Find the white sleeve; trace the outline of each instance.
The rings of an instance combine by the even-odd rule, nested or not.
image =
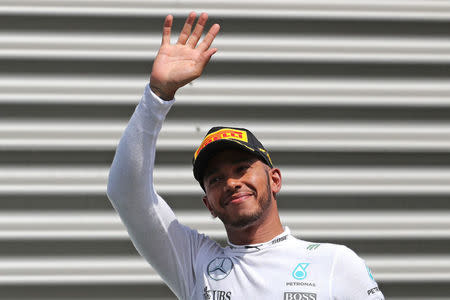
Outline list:
[[[337,251],[334,262],[331,280],[331,286],[330,290],[332,295],[332,299],[337,300],[384,300],[384,297],[370,271],[363,260],[353,251],[345,246],[341,246]]]
[[[186,299],[193,288],[195,281],[193,267],[196,254],[200,244],[206,240],[205,236],[179,223],[173,212],[167,204],[156,192],[153,185],[153,169],[154,165],[156,141],[166,115],[174,101],[164,101],[154,95],[147,85],[143,96],[128,124],[118,146],[110,171],[107,189],[107,194],[113,206],[120,216],[127,229],[133,243],[138,251],[154,268],[177,296],[182,299]]]

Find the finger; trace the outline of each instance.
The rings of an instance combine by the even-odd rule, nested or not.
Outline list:
[[[165,19],[163,29],[162,41],[162,45],[166,44],[170,44],[170,41],[171,29],[173,21],[173,17],[172,15],[168,15]]]
[[[218,24],[214,24],[210,29],[201,43],[199,44],[198,48],[203,51],[205,51],[210,47],[218,33],[220,29],[220,25]]]
[[[195,20],[196,16],[196,14],[195,12],[191,12],[188,16],[182,30],[178,39],[177,44],[182,44],[184,45],[188,39],[191,32],[191,29]]]
[[[193,33],[189,39],[188,43],[187,43],[190,47],[195,48],[201,36],[204,29],[204,27],[208,18],[208,17],[207,13],[202,13],[200,16],[196,25]]]

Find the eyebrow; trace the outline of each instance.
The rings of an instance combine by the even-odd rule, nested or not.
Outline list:
[[[213,174],[217,172],[218,172],[218,168],[213,168],[215,169],[210,170],[204,174],[203,178],[206,179]]]
[[[256,160],[257,160],[257,158],[249,157],[248,158],[244,158],[236,159],[231,161],[231,164],[238,164],[243,162],[247,162],[251,163]],[[213,174],[219,171],[219,168],[214,168],[206,172],[205,173],[203,177],[205,179],[206,179]]]

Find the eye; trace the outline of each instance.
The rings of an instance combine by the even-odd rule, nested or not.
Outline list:
[[[208,180],[208,184],[211,185],[212,185],[220,181],[221,179],[221,177],[219,176],[211,176]]]
[[[238,173],[239,172],[243,172],[247,170],[250,166],[249,164],[241,164],[243,165],[239,165],[237,168]]]

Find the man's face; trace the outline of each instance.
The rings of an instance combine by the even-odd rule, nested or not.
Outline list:
[[[273,177],[280,175],[278,169],[272,169],[261,161],[251,154],[241,150],[230,149],[218,153],[209,161],[204,173],[203,181],[206,193],[206,195],[203,200],[213,216],[219,217],[225,225],[240,228],[253,224],[266,214],[272,205]],[[278,186],[275,186],[276,192],[278,192]]]

